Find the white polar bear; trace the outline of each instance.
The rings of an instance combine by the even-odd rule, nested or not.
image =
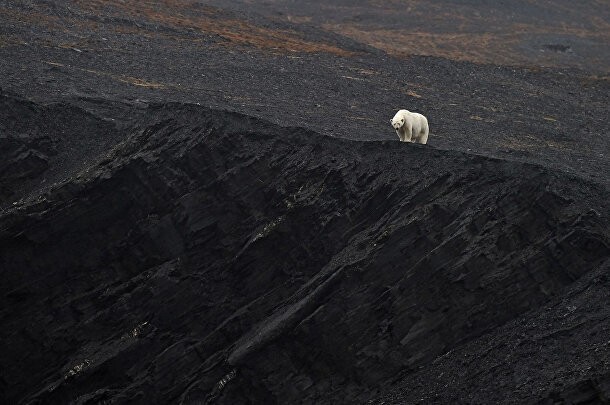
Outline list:
[[[397,134],[401,142],[411,142],[423,144],[427,143],[429,132],[429,127],[427,118],[421,114],[408,111],[403,109],[398,111],[390,121]]]

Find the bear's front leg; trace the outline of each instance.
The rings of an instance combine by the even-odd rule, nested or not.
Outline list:
[[[406,127],[404,131],[403,142],[411,142],[412,140],[412,127]]]
[[[405,127],[401,127],[397,132],[399,136],[400,141],[403,142],[407,142],[407,134],[406,129]]]

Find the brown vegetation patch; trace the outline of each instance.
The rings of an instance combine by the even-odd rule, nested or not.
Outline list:
[[[565,150],[569,148],[573,148],[573,145],[569,142],[562,142],[547,140],[542,137],[531,134],[521,134],[505,140],[502,144],[507,147],[514,150],[529,151],[545,149]]]
[[[23,41],[13,36],[0,35],[0,48],[2,48],[15,45],[20,45],[24,43]]]
[[[610,75],[591,75],[583,78],[581,78],[581,83],[584,85],[593,85],[601,83],[608,84],[610,83]]]
[[[119,81],[137,86],[141,87],[156,88],[164,88],[167,86],[161,83],[149,81],[143,79],[130,76],[121,76],[117,78]]]
[[[450,32],[435,32],[385,29],[373,27],[365,27],[354,24],[325,24],[324,28],[383,50],[393,55],[401,57],[415,55],[441,57],[454,60],[507,65],[530,65],[541,64],[551,66],[557,65],[556,52],[539,53],[535,55],[528,54],[522,50],[523,45],[534,38],[544,38],[550,35],[558,35],[591,40],[601,43],[610,43],[610,26],[598,21],[598,28],[562,27],[538,27],[521,23],[517,23],[500,29],[475,32],[466,31],[462,33],[460,25]],[[578,67],[582,63],[579,59],[572,61],[573,65]],[[591,56],[588,61],[600,63]]]
[[[330,26],[326,24],[325,28],[366,43],[396,56],[402,56],[419,55],[441,57],[457,60],[470,61],[482,63],[514,64],[514,62],[527,62],[526,58],[517,53],[513,50],[519,42],[519,38],[515,35],[506,35],[490,33],[472,34],[413,32],[381,29],[373,30],[363,30],[355,26],[341,25]]]
[[[10,22],[22,24],[27,24],[37,26],[41,26],[51,30],[55,30],[60,29],[61,23],[58,17],[38,12],[32,11],[26,12],[19,10],[4,8],[0,8],[0,20],[4,22]]]
[[[177,88],[179,86],[172,84],[167,84],[146,80],[144,79],[126,75],[92,69],[70,66],[61,63],[49,61],[45,61],[45,63],[52,66],[64,68],[70,70],[76,70],[100,76],[107,77],[120,82],[130,84],[135,86],[159,89],[169,87]]]
[[[218,35],[226,44],[276,50],[287,52],[302,52],[311,53],[322,52],[336,54],[342,56],[349,56],[354,53],[330,44],[314,42],[304,39],[296,31],[274,29],[255,25],[250,21],[226,17],[210,7],[203,7],[194,2],[187,1],[181,2],[169,0],[144,2],[109,0],[75,0],[81,9],[94,14],[112,15],[117,17],[133,19],[135,21],[142,21],[178,30],[196,30],[204,34]]]
[[[408,90],[404,93],[407,95],[411,97],[418,98],[422,98],[422,96],[414,91],[410,90]]]
[[[254,25],[252,22],[224,15],[214,8],[202,6],[192,1],[183,1],[164,0],[141,2],[133,0],[73,0],[71,6],[76,13],[61,17],[46,13],[43,8],[36,12],[7,8],[0,8],[0,19],[24,25],[43,27],[52,32],[71,32],[98,31],[104,28],[122,34],[130,34],[148,37],[162,37],[174,40],[194,40],[192,33],[196,32],[217,37],[224,46],[244,46],[283,52],[306,53],[329,53],[341,56],[350,56],[355,53],[329,43],[311,41],[304,38],[296,31],[275,29]],[[116,18],[116,21],[108,20],[102,23],[94,19],[100,16]],[[157,27],[169,28],[174,32],[172,36]],[[5,46],[8,42],[0,39],[0,46]],[[133,25],[128,24],[129,20],[134,21]]]

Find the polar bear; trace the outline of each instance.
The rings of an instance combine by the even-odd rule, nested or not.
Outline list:
[[[401,142],[411,142],[425,144],[427,143],[429,132],[429,127],[427,118],[421,114],[402,109],[398,111],[390,121],[397,134]]]

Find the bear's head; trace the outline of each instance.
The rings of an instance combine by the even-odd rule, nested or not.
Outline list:
[[[401,118],[394,118],[390,120],[391,124],[395,130],[397,130],[403,126],[405,121],[404,117],[399,117]]]

